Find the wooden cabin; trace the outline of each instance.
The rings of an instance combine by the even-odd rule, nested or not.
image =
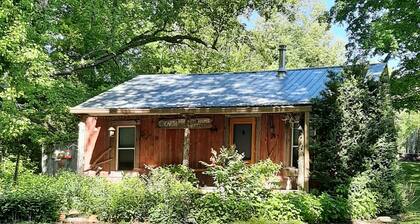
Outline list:
[[[282,177],[285,189],[308,189],[309,183],[310,150],[309,145],[311,99],[318,97],[325,86],[328,72],[339,73],[342,67],[303,68],[286,70],[283,63],[279,70],[267,71],[197,74],[140,75],[97,96],[71,109],[71,113],[76,114],[81,118],[79,125],[78,158],[78,168],[80,172],[90,175],[98,175],[118,179],[124,174],[136,174],[146,172],[147,168],[172,164],[185,164],[195,171],[203,185],[209,184],[209,180],[203,175],[204,167],[199,161],[209,162],[212,148],[216,150],[223,146],[235,144],[239,152],[244,154],[245,162],[252,163],[269,158],[273,161],[283,165]],[[385,64],[374,64],[369,66],[369,74],[380,75],[386,68]]]

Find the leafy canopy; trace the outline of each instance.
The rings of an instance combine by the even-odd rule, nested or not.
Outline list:
[[[394,105],[397,109],[406,108],[412,110],[419,110],[420,100],[420,45],[419,38],[420,8],[417,0],[354,0],[350,1],[344,0],[337,0],[330,13],[334,21],[348,24],[349,42],[347,45],[347,52],[350,59],[386,55],[385,61],[388,61],[394,54],[401,63],[399,68],[393,75],[393,79],[391,85],[391,89],[394,99]]]

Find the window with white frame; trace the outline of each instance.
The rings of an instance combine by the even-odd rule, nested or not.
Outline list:
[[[131,170],[134,168],[135,142],[135,127],[133,126],[128,126],[126,127],[118,127],[118,132],[117,153],[117,169],[120,170]]]
[[[298,139],[300,134],[299,125],[298,123],[293,123],[292,127],[291,136],[291,161],[291,167],[298,167],[298,156],[299,158],[298,152],[299,148]]]

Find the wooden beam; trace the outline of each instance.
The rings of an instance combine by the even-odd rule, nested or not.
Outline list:
[[[309,138],[310,140],[309,131],[310,133],[309,122],[310,114],[309,112],[305,112],[304,121],[304,151],[305,161],[304,168],[305,166],[304,183],[304,187],[305,191],[309,191],[309,183],[310,167],[310,163],[309,144]]]
[[[182,164],[188,167],[189,165],[189,158],[190,140],[190,130],[187,126],[184,130],[184,135],[183,152],[183,159]]]
[[[296,105],[294,106],[281,106],[259,107],[235,107],[213,108],[176,108],[154,109],[120,109],[116,108],[112,109],[85,108],[71,108],[70,112],[74,114],[88,114],[92,116],[110,116],[133,115],[168,115],[191,114],[242,114],[265,113],[278,113],[301,112],[308,112],[312,110],[312,105]]]
[[[303,129],[302,124],[303,123],[299,122],[299,128],[298,147],[298,169],[297,186],[298,190],[304,190],[305,174],[305,148],[304,150],[305,144],[304,140],[305,138],[305,132]],[[302,119],[302,118],[303,117],[299,118]]]

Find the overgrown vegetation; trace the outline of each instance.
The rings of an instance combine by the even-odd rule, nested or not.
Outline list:
[[[396,214],[402,211],[406,202],[404,198],[400,180],[398,161],[398,152],[396,144],[396,131],[394,125],[394,115],[391,106],[388,77],[384,75],[377,77],[366,75],[366,66],[353,66],[346,69],[341,74],[332,76],[321,98],[314,100],[313,127],[316,127],[316,133],[311,150],[313,174],[314,179],[320,183],[320,190],[325,191],[348,198],[349,202],[358,202],[362,207],[352,207],[352,217],[359,218],[369,218],[379,214]]]
[[[59,213],[75,209],[84,214],[96,214],[100,220],[116,222],[147,221],[153,223],[226,223],[250,221],[248,223],[321,223],[344,222],[352,218],[371,218],[376,212],[377,207],[373,202],[375,198],[366,186],[367,181],[364,177],[349,188],[350,194],[348,198],[340,196],[331,196],[325,193],[317,196],[303,192],[295,193],[287,193],[273,192],[270,188],[275,185],[280,166],[268,160],[248,166],[242,160],[242,156],[237,153],[234,147],[220,149],[219,153],[214,152],[207,172],[217,182],[215,192],[204,194],[200,193],[194,173],[186,167],[180,165],[151,169],[148,174],[138,177],[127,177],[117,183],[112,183],[103,178],[82,176],[68,172],[63,172],[55,177],[35,174],[22,168],[22,176],[17,185],[13,185],[13,179],[10,175],[13,164],[9,161],[10,166],[4,166],[0,172],[1,177],[0,198],[0,222],[26,221],[45,222],[51,222],[57,220]]]

